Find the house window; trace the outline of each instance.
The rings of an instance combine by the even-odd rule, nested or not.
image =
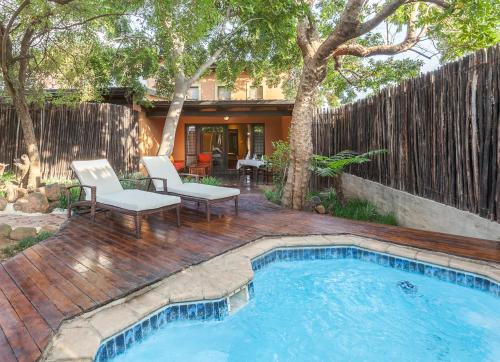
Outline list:
[[[224,86],[218,86],[217,91],[218,100],[231,100],[231,91],[227,88]]]
[[[263,86],[250,86],[248,89],[248,99],[253,100],[263,99]]]
[[[197,86],[193,86],[188,89],[186,97],[187,100],[199,100],[200,98],[200,88]]]
[[[196,126],[192,125],[188,125],[186,131],[185,156],[186,166],[190,166],[197,163],[197,155],[198,151],[197,146],[197,131]]]
[[[251,156],[256,156],[257,158],[261,158],[263,154],[264,156],[265,151],[264,146],[265,142],[264,131],[264,126],[262,125],[253,125],[252,128],[252,149],[253,155]]]

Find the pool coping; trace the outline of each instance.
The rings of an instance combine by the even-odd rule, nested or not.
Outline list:
[[[374,252],[389,254],[393,256],[463,271],[485,277],[500,284],[500,264],[470,259],[447,254],[393,244],[388,242],[346,234],[343,235],[322,235],[300,236],[264,237],[215,257],[197,265],[191,266],[158,282],[137,291],[129,295],[67,321],[63,322],[41,357],[41,361],[93,361],[102,342],[133,326],[155,312],[173,304],[221,300],[243,290],[248,294],[247,286],[253,279],[252,260],[268,253],[274,249],[296,247],[303,248],[333,246],[358,247]]]

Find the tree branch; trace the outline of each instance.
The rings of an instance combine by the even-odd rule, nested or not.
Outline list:
[[[371,31],[396,11],[401,6],[407,4],[422,2],[433,4],[446,9],[450,6],[445,0],[393,0],[388,3],[376,14],[370,19],[361,24],[359,21],[361,10],[366,1],[363,0],[349,0],[338,24],[333,31],[318,49],[316,56],[318,60],[322,60],[327,59],[334,54],[345,55],[337,52],[342,48],[346,48],[342,44],[348,41],[356,38]],[[376,47],[379,49],[370,49],[370,52],[380,52],[383,54],[391,54],[395,46],[390,45]],[[407,37],[407,39],[399,45],[403,50],[407,50],[404,45],[411,43],[412,39]],[[364,52],[365,48],[356,44],[351,47],[359,49],[353,51],[357,53]]]
[[[24,0],[14,12],[10,18],[6,26],[2,26],[1,30],[2,34],[1,49],[0,48],[1,54],[0,59],[2,60],[1,64],[4,77],[8,74],[7,63],[11,61],[12,55],[12,45],[9,33],[10,33],[10,29],[16,19],[25,7],[26,7],[30,4],[30,0]]]
[[[346,5],[338,24],[332,32],[320,46],[315,54],[315,58],[320,61],[326,61],[335,49],[347,41],[357,37],[360,35],[359,29],[360,25],[360,13],[365,1],[363,0],[349,0]]]
[[[402,5],[408,2],[408,0],[393,0],[385,5],[377,14],[362,24],[361,25],[359,30],[360,34],[358,35],[364,34],[372,30],[382,22],[390,16]]]
[[[368,20],[363,23],[360,28],[360,35],[371,31],[386,19],[390,16],[401,6],[405,4],[415,3],[420,2],[424,2],[431,3],[440,7],[444,8],[448,8],[449,4],[444,1],[440,0],[393,0],[386,4],[375,16]]]
[[[234,30],[223,39],[220,47],[210,56],[208,58],[196,71],[187,81],[188,87],[192,84],[198,79],[199,79],[204,72],[216,61],[224,49],[225,45],[246,25],[251,22],[262,18],[251,18],[241,24]]]
[[[35,30],[32,23],[27,26],[22,38],[19,53],[19,64],[18,79],[20,87],[24,88],[25,83],[26,79],[28,64],[29,60],[28,56],[29,50],[34,32]]]
[[[106,13],[108,14],[103,14],[97,15],[75,23],[69,24],[65,26],[59,27],[53,27],[49,29],[49,31],[56,30],[65,30],[91,22],[91,21],[110,16],[121,16],[128,15],[125,13]]]
[[[216,61],[222,52],[224,47],[220,47],[199,67],[196,71],[187,81],[188,86],[190,86],[201,77],[206,70]]]
[[[64,5],[72,2],[75,0],[49,0],[47,1],[52,2],[59,5]]]
[[[412,10],[408,21],[406,38],[401,43],[397,44],[385,44],[376,46],[366,47],[356,43],[346,44],[339,47],[334,51],[333,56],[335,58],[339,56],[343,56],[348,55],[360,57],[366,57],[376,55],[393,55],[408,50],[418,43],[427,32],[427,28],[423,28],[418,34],[414,27],[417,20],[418,12],[417,6],[414,6]]]

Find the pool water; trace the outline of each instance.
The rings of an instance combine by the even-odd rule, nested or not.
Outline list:
[[[256,273],[254,281],[255,297],[237,313],[220,321],[187,321],[171,323],[138,345],[113,360],[116,361],[353,361],[500,361],[500,299],[489,294],[422,276],[353,259],[277,262]]]

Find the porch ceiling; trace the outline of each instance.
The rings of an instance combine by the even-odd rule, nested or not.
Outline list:
[[[243,116],[247,115],[278,116],[291,116],[293,111],[294,101],[253,100],[251,101],[239,100],[233,101],[186,101],[183,108],[182,115],[199,116]],[[171,102],[165,101],[157,101],[153,103],[153,107],[146,110],[147,117],[166,117]]]

